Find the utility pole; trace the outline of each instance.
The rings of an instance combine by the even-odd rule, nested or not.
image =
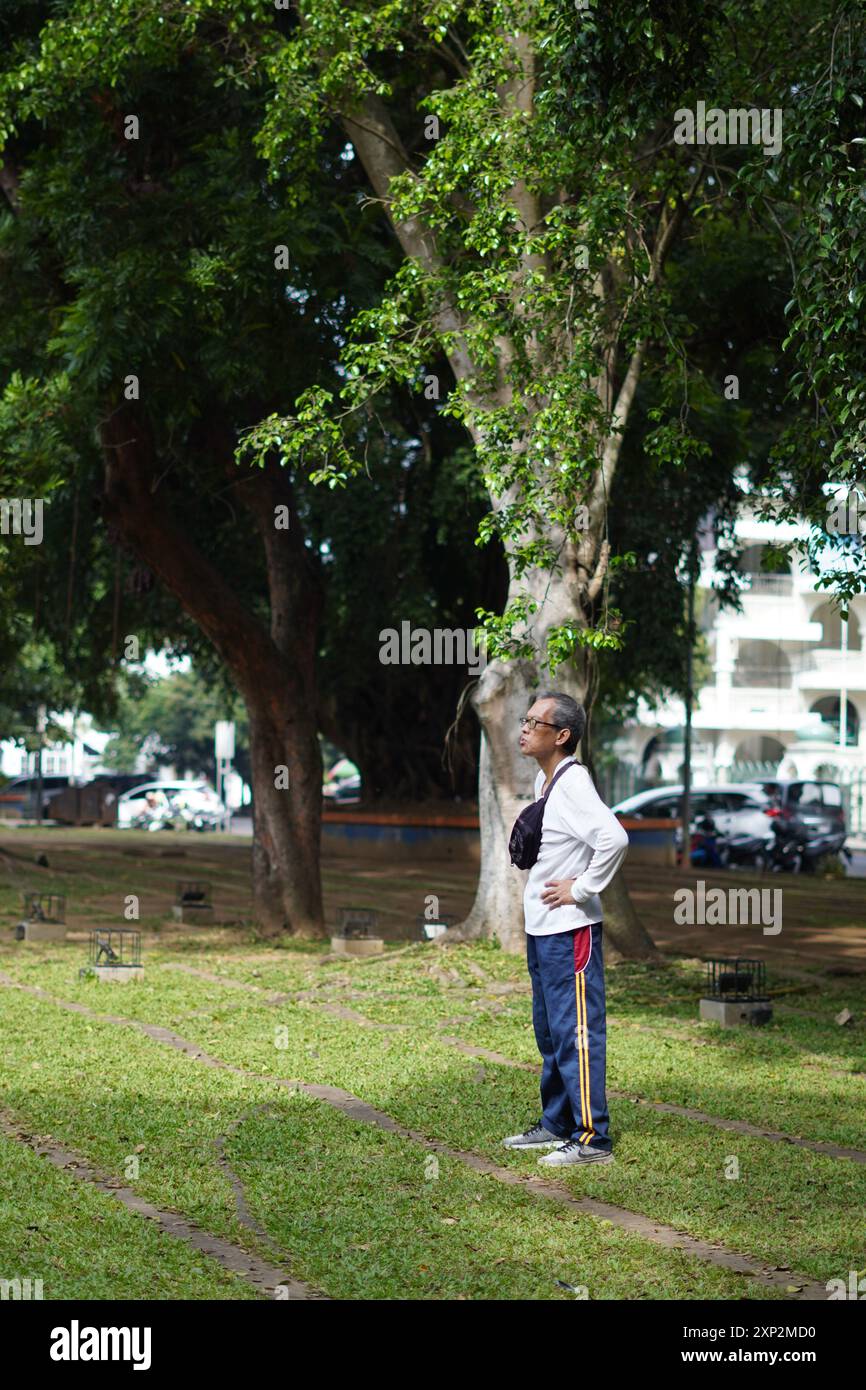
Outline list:
[[[43,751],[47,721],[47,709],[45,705],[39,705],[37,712],[37,736],[38,740],[36,754],[36,824],[41,825],[43,818]]]
[[[687,603],[687,650],[685,714],[682,812],[682,862],[686,868],[690,867],[690,844],[692,761],[693,668],[693,655],[695,639],[694,611],[695,607],[695,591],[698,567],[697,537],[695,535],[690,546],[688,564]]]
[[[839,746],[844,751],[847,744],[847,672],[846,668],[847,662],[849,627],[849,621],[847,615],[841,619],[841,652],[842,656],[840,678]],[[844,759],[842,764],[844,768]]]

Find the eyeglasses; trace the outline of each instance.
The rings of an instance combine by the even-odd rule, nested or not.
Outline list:
[[[533,717],[525,717],[520,720],[520,727],[528,726],[529,730],[533,731],[539,724],[558,729],[565,727],[555,725],[547,721],[540,720]]]

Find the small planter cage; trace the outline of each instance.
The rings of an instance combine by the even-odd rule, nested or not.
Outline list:
[[[60,924],[65,923],[66,898],[62,895],[52,894],[46,894],[34,891],[26,891],[22,893],[23,913],[24,918],[32,922],[44,922]]]
[[[746,958],[712,958],[707,961],[707,984],[706,997],[734,1003],[760,1003],[769,1002],[766,984],[766,974],[764,962],[758,959]]]
[[[64,895],[42,893],[37,890],[27,890],[22,892],[23,918],[15,928],[15,941],[61,941],[65,939],[65,916],[66,900]]]
[[[440,913],[432,920],[419,913],[415,919],[416,929],[415,936],[416,940],[428,941],[444,935],[458,920],[454,915]]]
[[[363,939],[377,936],[378,914],[376,910],[367,908],[343,907],[338,909],[338,935],[348,939]]]
[[[337,909],[337,932],[331,939],[332,951],[338,954],[350,956],[365,956],[381,954],[384,948],[383,940],[377,931],[378,923],[378,911],[365,907],[342,907]]]
[[[214,923],[214,912],[211,885],[208,881],[196,880],[179,880],[176,884],[176,899],[171,911],[174,921],[197,925],[208,925]]]
[[[204,881],[199,881],[179,880],[176,885],[176,906],[203,910],[213,908],[210,882]]]
[[[80,971],[82,975],[109,967],[113,970],[141,970],[141,931],[123,928],[99,928],[89,931],[88,965]]]

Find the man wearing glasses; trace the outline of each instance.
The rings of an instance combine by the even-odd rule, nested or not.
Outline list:
[[[556,774],[561,772],[545,804],[541,842],[536,862],[527,872],[524,896],[527,961],[533,988],[533,1022],[537,1044],[543,1060],[541,1083],[542,1118],[524,1133],[504,1139],[505,1147],[554,1151],[538,1159],[542,1165],[613,1162],[605,1086],[606,1025],[600,892],[608,885],[625,857],[629,838],[616,817],[599,797],[588,770],[573,757],[585,729],[585,711],[569,696],[555,692],[539,696],[521,722],[520,750],[539,764],[534,798],[543,796]]]

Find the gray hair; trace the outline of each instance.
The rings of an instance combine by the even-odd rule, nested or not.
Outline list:
[[[584,709],[568,694],[554,691],[538,695],[536,699],[549,699],[555,701],[551,719],[561,728],[569,729],[570,735],[565,747],[567,754],[574,753],[585,731],[586,717]]]

